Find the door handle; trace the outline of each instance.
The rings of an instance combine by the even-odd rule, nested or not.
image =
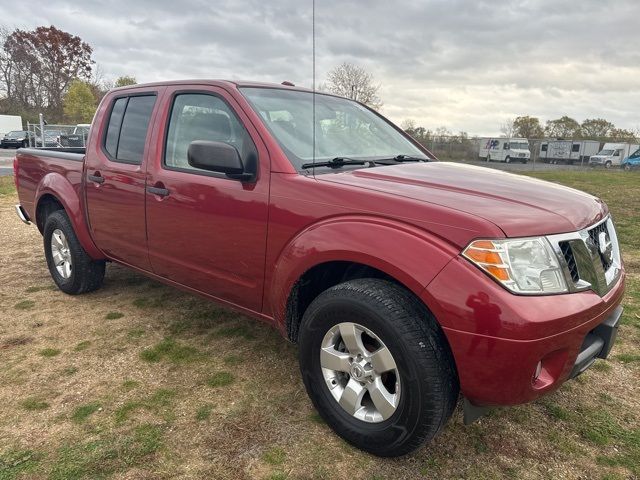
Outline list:
[[[169,190],[165,188],[148,186],[147,188],[146,186],[146,191],[149,193],[163,197],[165,197],[169,195]]]
[[[95,175],[90,174],[86,177],[91,181],[100,184],[104,183],[105,179],[101,176],[99,172],[98,173],[97,171]]]

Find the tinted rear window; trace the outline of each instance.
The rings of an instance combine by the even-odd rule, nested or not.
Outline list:
[[[105,139],[105,149],[113,160],[137,164],[142,163],[147,132],[156,97],[152,95],[146,95],[117,99],[113,107]]]
[[[130,97],[122,123],[116,159],[136,163],[142,162],[148,126],[155,101],[155,96],[138,96],[134,97]]]

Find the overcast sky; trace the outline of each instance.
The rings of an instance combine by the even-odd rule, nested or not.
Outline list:
[[[386,0],[316,0],[316,80],[321,84],[330,68],[344,61],[358,64],[370,71],[381,85],[380,94],[384,102],[382,113],[398,123],[409,118],[431,130],[440,126],[481,135],[496,135],[505,119],[527,114],[540,117],[544,121],[566,114],[579,120],[601,116],[624,128],[640,128],[640,0],[551,0],[506,2],[467,0],[396,1]],[[79,36],[94,48],[93,57],[107,78],[133,74],[140,82],[187,78],[229,78],[279,82],[289,80],[308,87],[312,86],[312,0],[56,0],[21,2],[10,0],[0,21],[10,28],[28,28],[50,24]]]

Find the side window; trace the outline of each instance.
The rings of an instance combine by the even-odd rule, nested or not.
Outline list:
[[[548,148],[548,144],[542,144],[541,149],[541,151],[546,152]]]
[[[620,156],[620,150],[615,150],[614,154],[612,155],[615,156]]]
[[[580,148],[580,144],[573,144],[572,147],[572,152],[579,152]]]
[[[505,150],[509,150],[509,143],[506,143],[505,141],[503,148]]]
[[[114,104],[106,133],[104,146],[112,160],[136,164],[142,163],[147,132],[156,97],[155,95],[144,95],[118,99]]]
[[[116,158],[118,140],[121,125],[124,112],[128,98],[120,98],[115,101],[112,109],[106,134],[104,147],[112,158]]]
[[[198,140],[213,141],[226,143],[235,147],[245,163],[249,155],[255,154],[256,149],[248,133],[229,106],[221,99],[215,95],[197,93],[177,94],[173,102],[167,135],[164,159],[164,165],[170,169],[204,171],[189,165],[187,157],[188,148],[191,142]]]

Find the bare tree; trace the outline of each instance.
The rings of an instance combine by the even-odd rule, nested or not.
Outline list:
[[[380,109],[384,103],[378,95],[379,85],[374,84],[373,76],[363,68],[356,65],[345,62],[331,70],[327,77],[327,83],[323,86],[332,93],[352,99],[362,103],[376,110]]]
[[[500,126],[500,131],[502,135],[508,138],[514,137],[513,136],[515,129],[515,123],[514,119],[510,118],[504,121]]]

